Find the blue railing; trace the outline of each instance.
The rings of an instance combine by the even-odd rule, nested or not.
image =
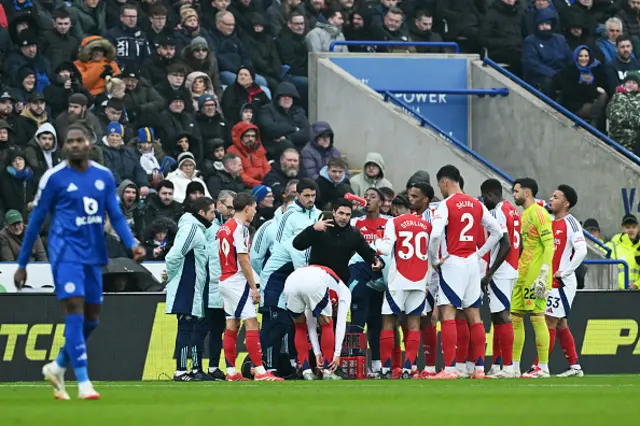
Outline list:
[[[612,147],[636,163],[640,165],[640,157],[631,152],[603,133],[593,127],[588,123],[571,112],[524,81],[489,58],[485,58],[483,62],[484,63],[515,82],[552,107],[563,114],[568,118],[573,121],[576,126],[580,126]]]
[[[584,235],[595,244],[599,246],[600,248],[606,252],[606,258],[610,258],[612,252],[611,248],[607,246],[601,241],[591,234],[585,230],[583,230]]]
[[[405,42],[401,41],[397,42],[383,41],[335,41],[330,44],[329,51],[334,53],[334,46],[376,46],[399,47],[438,47],[451,48],[455,49],[455,53],[460,53],[460,48],[458,44],[454,42]]]
[[[387,92],[394,93],[421,94],[436,94],[459,95],[473,95],[481,97],[486,96],[492,97],[501,96],[509,96],[509,88],[490,88],[488,89],[432,89],[410,90],[378,90],[378,92],[383,93]]]
[[[624,270],[624,288],[628,290],[630,282],[629,281],[629,266],[627,262],[623,260],[619,259],[587,259],[582,262],[585,264],[593,264],[597,265],[606,264],[615,264],[622,265]],[[617,282],[617,276],[616,279]],[[617,288],[617,283],[616,286]]]

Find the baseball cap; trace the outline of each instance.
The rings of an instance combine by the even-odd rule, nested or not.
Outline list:
[[[6,91],[3,91],[0,95],[0,100],[14,100],[14,99],[10,92]]]
[[[121,76],[123,78],[130,78],[139,79],[140,74],[139,70],[133,67],[128,67],[130,68],[125,69]]]
[[[638,224],[638,220],[636,216],[632,214],[627,214],[623,217],[622,221],[622,225],[636,225]]]
[[[597,220],[593,218],[589,218],[584,221],[583,228],[588,231],[592,229],[600,230],[600,226]]]
[[[6,224],[12,225],[21,222],[23,222],[23,218],[21,213],[18,211],[13,209],[8,211],[7,211],[4,216],[4,220]]]
[[[84,94],[80,93],[75,93],[68,97],[68,103],[83,106],[87,106],[88,104],[88,100],[86,96]]]
[[[45,99],[44,95],[40,92],[33,92],[29,97],[29,101],[30,103],[34,103],[38,101],[45,101]]]
[[[199,108],[202,108],[206,102],[211,101],[217,102],[216,101],[213,95],[209,94],[204,94],[198,97],[198,104]]]

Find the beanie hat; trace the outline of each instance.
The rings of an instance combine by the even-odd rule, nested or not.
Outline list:
[[[18,46],[23,47],[34,45],[38,45],[38,34],[33,31],[28,29],[18,34]]]
[[[238,72],[243,69],[245,69],[249,72],[251,76],[253,81],[255,82],[256,76],[255,71],[253,68],[246,65],[241,65],[238,70]]]
[[[180,10],[180,22],[183,26],[185,22],[189,17],[193,16],[198,17],[196,10],[190,7],[187,7]]]
[[[178,164],[178,168],[180,168],[185,161],[192,161],[195,168],[196,163],[195,158],[193,154],[189,152],[183,152],[178,156],[177,160]]]
[[[124,104],[123,100],[115,98],[111,98],[106,102],[106,107],[110,107],[116,110],[117,111],[122,111],[124,108]]]
[[[198,97],[198,105],[199,109],[202,109],[205,103],[209,101],[214,101],[217,107],[218,102],[215,96],[210,94],[204,94]]]
[[[112,133],[116,133],[120,135],[122,138],[124,135],[124,129],[122,125],[120,123],[116,122],[110,122],[108,126],[107,125],[106,134],[108,136],[112,134]]]
[[[263,185],[259,185],[255,187],[254,187],[252,191],[252,194],[258,204],[262,201],[271,193],[272,193],[272,189],[270,187]]]
[[[193,39],[190,43],[191,48],[202,47],[209,48],[209,46],[206,39],[202,36],[198,36]]]
[[[154,129],[149,127],[145,127],[138,129],[138,142],[141,143],[153,143],[155,140]]]
[[[194,192],[198,191],[204,194],[205,193],[205,189],[203,184],[197,181],[191,181],[187,186],[186,190],[186,194],[187,196]]]
[[[24,66],[20,68],[18,72],[18,76],[17,80],[18,84],[21,84],[24,79],[28,77],[26,76],[32,75],[36,76],[36,72],[31,68],[27,66]]]
[[[640,84],[640,73],[632,71],[627,73],[623,81],[623,83],[626,83],[628,81],[634,81],[639,84]]]
[[[75,93],[70,96],[69,95],[68,102],[70,104],[76,104],[82,106],[87,106],[88,102],[87,98],[84,94],[80,93]]]

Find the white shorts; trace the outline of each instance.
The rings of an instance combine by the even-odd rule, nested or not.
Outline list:
[[[428,290],[425,301],[425,306],[422,315],[424,316],[432,312],[436,305],[438,290],[439,288],[440,278],[438,273],[430,269],[428,280]]]
[[[574,274],[561,280],[563,285],[559,288],[552,288],[547,297],[547,306],[545,315],[560,319],[569,317],[571,307],[577,291],[577,281]]]
[[[422,290],[412,289],[390,290],[388,287],[385,291],[381,312],[384,315],[393,315],[400,316],[402,312],[406,313],[408,315],[421,315],[424,309],[426,291]]]
[[[244,320],[257,317],[256,312],[256,308],[251,297],[250,286],[244,277],[238,278],[234,276],[219,283],[219,289],[223,302],[223,307],[225,311],[227,319],[239,319]]]
[[[438,306],[447,305],[451,305],[459,309],[473,308],[479,308],[482,300],[481,295],[481,279],[478,264],[478,257],[474,254],[466,258],[451,255],[440,267],[440,284],[438,294]]]
[[[318,271],[313,268],[307,269],[300,269],[294,274],[290,275],[285,282],[283,293],[284,295],[287,309],[295,316],[302,314],[307,310],[311,311],[316,318],[320,315],[330,317],[332,316],[332,306],[329,299],[329,290],[326,284],[323,280],[318,278]]]
[[[518,278],[508,279],[493,278],[490,283],[488,294],[490,312],[493,314],[501,312],[505,310],[510,312],[511,301],[513,289]]]

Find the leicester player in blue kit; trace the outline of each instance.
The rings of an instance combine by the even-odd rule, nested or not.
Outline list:
[[[34,209],[26,231],[18,261],[19,267],[14,277],[16,287],[21,289],[27,280],[26,268],[32,248],[47,215],[51,215],[48,246],[56,294],[61,303],[65,316],[65,343],[56,360],[43,366],[43,376],[52,383],[55,399],[70,400],[64,385],[64,375],[68,364],[72,365],[78,384],[80,399],[99,399],[100,395],[94,389],[88,377],[86,341],[97,326],[102,298],[102,277],[101,266],[109,263],[104,233],[105,213],[109,215],[112,225],[128,249],[132,249],[134,260],[144,259],[145,250],[138,246],[120,209],[114,179],[110,170],[88,159],[91,146],[91,132],[81,123],[75,123],[69,126],[64,147],[68,160],[48,170],[40,180],[38,192],[34,201]]]

